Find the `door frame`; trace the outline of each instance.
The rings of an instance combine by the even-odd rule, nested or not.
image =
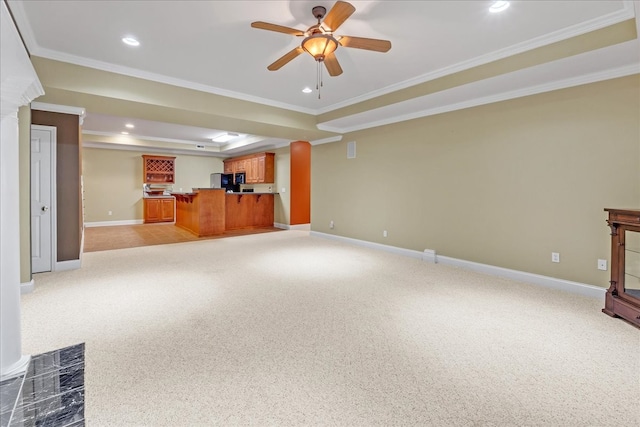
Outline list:
[[[51,201],[50,205],[51,219],[51,272],[56,271],[57,255],[57,178],[56,180],[57,172],[56,163],[57,155],[57,127],[53,126],[38,125],[32,124],[30,130],[38,130],[51,132],[51,148],[50,165]],[[31,194],[32,178],[30,169],[29,192]],[[33,229],[32,231],[30,226],[30,245],[31,247]],[[29,222],[31,223],[31,195],[30,197],[30,213]],[[30,259],[30,268],[33,275],[33,266]],[[29,140],[31,145],[31,131]],[[30,149],[30,159],[31,157],[31,147]],[[33,249],[31,248],[31,254]]]

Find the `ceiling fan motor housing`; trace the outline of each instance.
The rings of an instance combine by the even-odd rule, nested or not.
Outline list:
[[[314,16],[318,21],[319,24],[320,22],[325,15],[326,13],[326,8],[322,6],[316,6],[312,8],[313,17]]]

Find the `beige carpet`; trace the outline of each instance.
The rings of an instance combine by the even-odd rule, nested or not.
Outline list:
[[[601,301],[309,236],[307,231],[289,231],[248,236],[84,254],[81,270],[35,275],[36,291],[23,296],[23,351],[34,354],[86,341],[86,417],[88,426],[488,426],[636,426],[640,424],[640,331],[621,320],[601,314]]]

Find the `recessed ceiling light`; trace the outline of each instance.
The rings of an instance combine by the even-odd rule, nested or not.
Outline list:
[[[126,126],[124,127],[130,128],[128,129],[132,129],[136,126],[132,125],[134,124],[128,123],[124,125]]]
[[[510,3],[509,1],[495,1],[489,9],[490,12],[495,13],[501,12],[505,10],[509,7]]]
[[[140,42],[136,39],[132,37],[125,37],[121,40],[126,44],[132,46],[139,46],[140,44]]]
[[[218,143],[223,143],[240,136],[238,133],[228,132],[223,134],[222,134],[214,138],[212,138],[212,141]]]
[[[124,135],[129,135],[129,132],[123,131],[120,133]]]
[[[306,88],[302,89],[302,92],[305,93],[311,93],[312,91],[312,89],[308,87],[304,87]]]

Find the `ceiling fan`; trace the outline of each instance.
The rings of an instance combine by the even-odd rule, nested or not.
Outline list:
[[[362,49],[380,52],[387,52],[391,47],[390,41],[385,40],[348,36],[335,36],[335,32],[355,11],[355,7],[346,1],[337,1],[328,13],[323,6],[312,7],[312,13],[318,22],[304,31],[284,26],[258,21],[251,23],[251,27],[288,34],[304,38],[300,45],[287,53],[268,66],[268,70],[274,71],[279,69],[302,53],[307,51],[318,63],[320,77],[320,63],[324,63],[330,75],[335,76],[341,75],[343,71],[335,55],[335,51],[339,46]]]

